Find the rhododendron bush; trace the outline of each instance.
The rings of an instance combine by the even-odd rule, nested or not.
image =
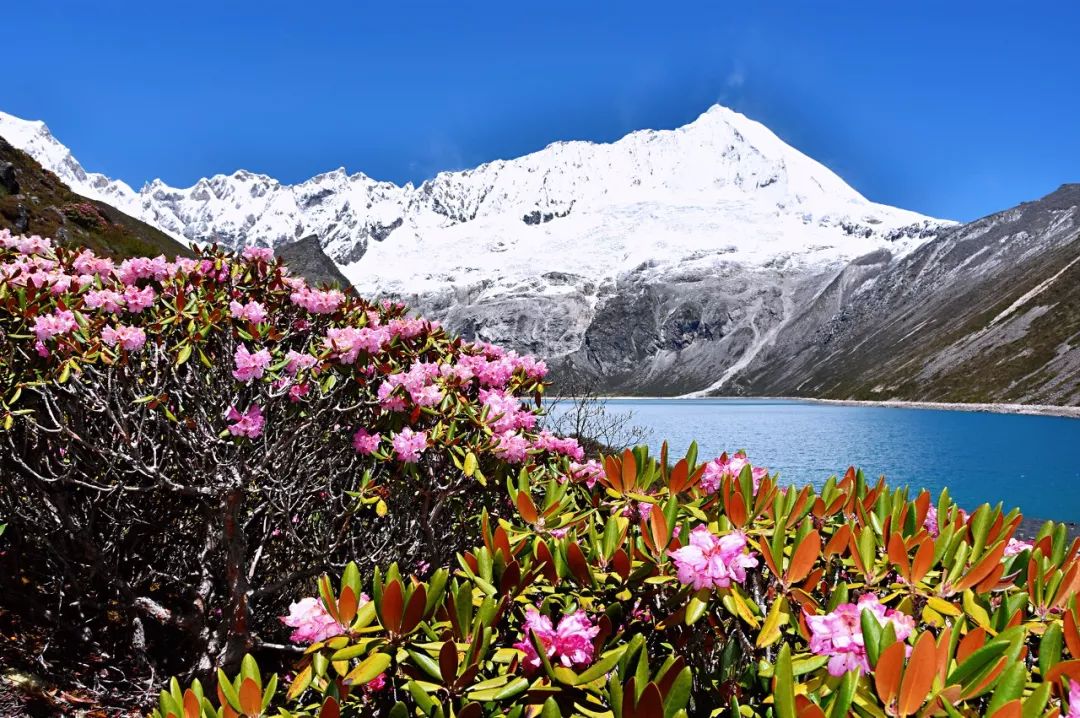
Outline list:
[[[40,605],[57,631],[53,650],[129,656],[178,673],[238,663],[245,651],[285,641],[276,613],[316,576],[356,560],[365,570],[397,560],[414,570],[444,563],[480,537],[474,518],[482,508],[505,514],[502,477],[528,459],[561,463],[581,456],[576,444],[534,432],[544,363],[448,336],[438,325],[410,316],[401,305],[369,303],[337,290],[309,287],[263,249],[250,249],[239,257],[208,250],[196,259],[134,258],[118,261],[44,239],[0,233],[0,518],[8,523],[3,591]]]
[[[683,457],[651,456],[645,447],[589,461],[575,443],[540,429],[524,398],[540,403],[543,369],[540,363],[455,339],[400,309],[304,286],[262,252],[236,259],[212,252],[189,263],[144,259],[118,265],[30,238],[7,238],[0,287],[0,342],[13,363],[3,369],[4,515],[18,579],[41,587],[62,621],[88,627],[88,638],[120,632],[149,658],[162,643],[186,658],[157,700],[156,716],[450,716],[674,718],[678,716],[1080,716],[1080,542],[1069,542],[1065,527],[1048,522],[1030,544],[1015,536],[1022,516],[986,504],[966,513],[948,498],[869,481],[854,468],[815,487],[787,486],[741,451],[701,461],[693,444]],[[296,652],[286,667],[268,648],[276,640]]]
[[[338,579],[320,578],[317,595],[302,597],[284,619],[307,650],[291,672],[270,690],[253,659],[239,674],[219,673],[214,691],[174,684],[160,695],[157,716],[185,715],[396,716],[769,716],[780,718],[835,716],[1080,716],[1080,636],[1077,600],[1080,542],[1067,543],[1064,526],[1047,523],[1032,544],[1013,538],[1021,516],[984,505],[967,515],[948,499],[869,482],[854,469],[818,489],[780,486],[775,477],[733,454],[698,464],[694,447],[678,461],[653,460],[643,448],[606,458],[595,474],[550,476],[537,466],[523,468],[506,486],[516,512],[507,520],[480,514],[482,542],[424,579],[391,566],[366,582],[352,565]]]

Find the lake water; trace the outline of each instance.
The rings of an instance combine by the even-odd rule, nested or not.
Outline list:
[[[884,474],[892,484],[929,488],[935,497],[945,485],[959,505],[969,507],[1002,501],[1007,509],[1018,505],[1026,516],[1067,521],[1080,521],[1080,419],[938,410],[832,405],[786,400],[703,399],[699,400],[623,399],[609,401],[609,410],[634,412],[634,423],[651,429],[650,445],[657,456],[661,442],[667,438],[671,456],[681,456],[693,439],[699,443],[699,460],[744,448],[753,463],[780,472],[782,481],[820,484],[832,474],[842,474],[850,464],[862,469],[871,479]]]

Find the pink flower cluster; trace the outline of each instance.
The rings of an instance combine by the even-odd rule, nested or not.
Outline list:
[[[353,439],[353,445],[356,451],[363,455],[370,455],[377,450],[381,440],[380,433],[368,433],[365,429],[361,428],[355,432]]]
[[[905,641],[915,628],[914,619],[910,616],[884,606],[874,594],[863,594],[857,604],[843,603],[830,613],[822,615],[806,615],[807,624],[811,631],[810,650],[817,655],[830,656],[828,671],[832,676],[840,676],[850,671],[858,669],[864,674],[870,671],[861,624],[862,611],[869,611],[881,626],[891,623],[898,641]]]
[[[600,478],[605,474],[604,469],[598,461],[594,460],[590,460],[584,463],[571,462],[570,467],[570,478],[576,481],[585,483],[588,488],[592,489]]]
[[[1067,712],[1064,714],[1064,718],[1080,718],[1080,683],[1069,679],[1069,691]]]
[[[324,343],[327,349],[335,354],[340,364],[351,364],[356,362],[361,351],[374,355],[382,351],[391,340],[391,335],[387,327],[344,327],[328,329]]]
[[[567,456],[574,460],[579,462],[584,460],[584,451],[581,447],[576,439],[568,437],[559,437],[546,430],[543,430],[538,433],[533,445],[537,449]]]
[[[512,431],[507,431],[495,436],[494,453],[501,458],[509,463],[516,464],[522,463],[526,458],[532,443],[527,438],[520,434]]]
[[[306,597],[290,605],[289,614],[279,619],[286,625],[295,629],[290,636],[291,641],[298,644],[309,644],[322,641],[345,632],[349,628],[337,622],[329,613],[320,599],[312,597]],[[358,605],[362,606],[370,600],[366,594],[361,594]]]
[[[122,325],[118,325],[114,328],[113,326],[106,326],[102,331],[102,341],[111,346],[115,346],[119,345],[124,349],[128,351],[136,351],[142,348],[146,341],[146,336],[144,330],[138,327],[134,327]]]
[[[523,664],[530,673],[540,667],[541,661],[530,633],[535,634],[544,649],[546,657],[566,667],[582,666],[592,662],[595,648],[593,642],[599,632],[599,627],[594,625],[582,610],[561,617],[557,629],[550,618],[531,608],[527,610],[523,627],[523,638],[513,646],[526,654]]]
[[[467,355],[460,358],[458,363],[472,372],[480,382],[481,386],[501,388],[506,386],[514,372],[520,370],[529,378],[541,379],[548,373],[546,364],[529,356],[519,356],[514,352],[508,352],[488,344],[481,343],[476,346],[484,352],[480,355]]]
[[[530,411],[524,409],[520,399],[502,389],[481,389],[478,396],[483,410],[486,411],[485,420],[494,433],[498,434],[519,429],[531,429],[535,427],[537,419],[536,415]]]
[[[747,550],[747,539],[743,533],[736,531],[719,537],[710,532],[705,525],[699,525],[690,532],[689,544],[669,553],[676,565],[678,577],[683,584],[690,585],[696,590],[707,588],[729,588],[733,582],[742,584],[746,578],[745,569],[757,566],[759,561]]]
[[[262,323],[266,318],[267,314],[264,306],[257,301],[250,301],[246,305],[234,300],[229,305],[231,315],[237,319],[249,321],[255,324]]]
[[[1018,555],[1025,551],[1029,551],[1033,549],[1033,544],[1029,542],[1024,541],[1014,538],[1010,538],[1006,545],[1004,552],[1004,557],[1010,557]]]
[[[51,314],[38,316],[35,320],[33,330],[39,342],[43,342],[55,336],[69,333],[77,328],[77,324],[73,313],[68,310],[56,310]]]
[[[234,406],[230,406],[226,416],[227,420],[233,423],[227,427],[229,432],[235,436],[243,436],[254,439],[261,435],[264,427],[264,419],[261,408],[258,404],[254,404],[242,415]]]
[[[262,349],[253,354],[249,351],[245,345],[241,344],[236,347],[234,356],[235,368],[232,374],[237,380],[246,383],[261,378],[271,361],[271,356],[268,350]]]
[[[708,462],[704,471],[699,486],[707,493],[712,493],[718,490],[722,481],[726,477],[737,478],[745,466],[749,466],[749,461],[745,453],[740,451],[729,457],[726,453]],[[752,473],[753,489],[756,493],[762,480],[768,476],[768,470],[764,468],[751,467]]]
[[[285,372],[290,376],[294,377],[302,370],[310,370],[316,366],[318,362],[317,358],[309,354],[298,352],[294,350],[289,350],[286,355],[287,363],[285,367]]]
[[[29,237],[21,236],[16,237],[12,235],[10,231],[6,229],[0,229],[0,245],[10,249],[14,249],[22,254],[44,254],[51,250],[52,244],[50,239],[40,237],[39,235],[33,235]]]
[[[421,453],[427,448],[428,438],[426,432],[415,432],[411,427],[403,427],[392,439],[392,445],[399,460],[406,463],[417,463]]]
[[[314,290],[301,284],[290,294],[290,300],[296,305],[301,307],[314,314],[330,314],[336,311],[345,300],[344,294],[337,290]]]
[[[243,249],[242,256],[249,261],[257,261],[272,262],[274,255],[272,249],[264,247],[250,246]]]
[[[386,409],[397,411],[404,409],[404,403],[400,401],[400,395],[393,394],[396,388],[402,387],[417,407],[428,407],[438,405],[444,397],[444,392],[436,382],[441,374],[440,365],[421,361],[413,364],[406,372],[390,375],[380,387],[379,398]]]

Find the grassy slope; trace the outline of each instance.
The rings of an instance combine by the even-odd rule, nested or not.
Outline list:
[[[36,234],[69,244],[85,245],[97,253],[121,258],[136,255],[192,256],[189,249],[163,232],[104,203],[85,198],[73,192],[51,172],[45,169],[28,155],[0,138],[0,166],[6,163],[13,165],[18,191],[13,194],[0,185],[0,228],[7,228],[17,233]],[[94,210],[79,217],[75,205],[89,204]]]

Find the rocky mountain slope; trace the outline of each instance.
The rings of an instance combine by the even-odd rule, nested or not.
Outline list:
[[[165,253],[170,256],[191,254],[189,248],[161,231],[127,215],[102,201],[85,197],[75,193],[53,173],[44,169],[31,156],[8,143],[0,132],[0,226],[22,234],[37,234],[54,238],[58,241],[89,246],[98,253],[116,256]]]
[[[27,153],[14,147],[0,134],[0,227],[21,234],[36,234],[49,237],[59,242],[89,247],[99,254],[117,257],[140,255],[192,256],[190,247],[157,228],[130,216],[101,200],[77,194],[51,171],[45,169]],[[293,272],[305,277],[310,282],[349,286],[348,281],[321,249],[316,238],[309,237],[278,248],[278,253]]]
[[[136,192],[123,183],[86,172],[44,125],[0,114],[0,130],[82,190],[108,200],[187,241],[218,241],[234,247],[257,243],[278,247],[312,235],[362,293],[402,298],[460,332],[545,356],[560,370],[588,376],[606,391],[633,393],[676,393],[705,388],[749,365],[783,325],[853,259],[879,251],[903,257],[949,224],[866,200],[830,170],[791,147],[759,123],[717,105],[683,128],[635,132],[614,143],[562,142],[518,159],[494,161],[471,170],[442,173],[418,186],[401,186],[338,170],[292,186],[245,171],[201,180],[189,188],[174,188],[157,179]]]
[[[895,399],[956,402],[1001,402],[1080,405],[1080,184],[1065,185],[1039,200],[949,230],[901,259],[891,261],[883,255],[870,255],[847,266],[778,333],[771,345],[720,388],[720,392],[882,400]]]

